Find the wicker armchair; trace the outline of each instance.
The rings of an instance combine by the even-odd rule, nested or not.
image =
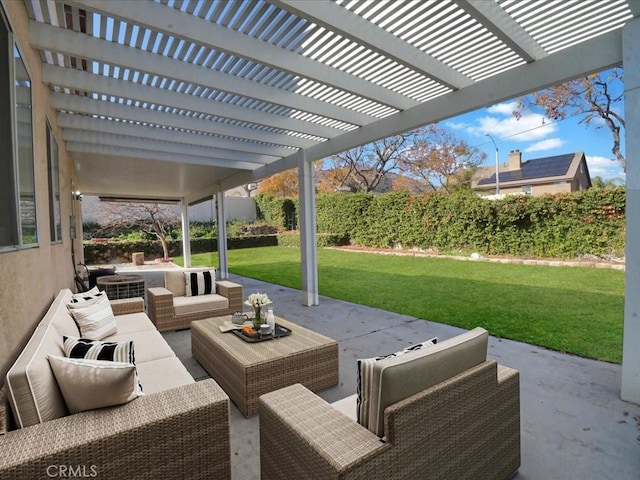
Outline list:
[[[155,287],[147,289],[148,314],[159,332],[189,328],[192,321],[217,316],[229,315],[237,311],[243,311],[243,286],[227,280],[216,280],[216,288],[217,294],[212,296],[227,299],[227,305],[221,308],[216,306],[215,309],[206,308],[194,309],[181,313],[176,311],[174,298],[179,297],[184,298],[184,290],[183,269],[175,272],[165,272],[165,287]],[[183,282],[180,290],[180,281]],[[196,271],[202,269],[192,269]]]
[[[407,478],[473,480],[510,478],[520,466],[520,433],[519,372],[487,360],[384,409],[384,440],[299,384],[263,395],[260,399],[260,446],[262,479],[403,479]]]

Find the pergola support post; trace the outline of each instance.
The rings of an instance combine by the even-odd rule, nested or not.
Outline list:
[[[190,234],[188,209],[188,205],[183,199],[181,202],[181,215],[182,237],[182,245],[184,265],[185,268],[191,267],[191,259],[190,238]]]
[[[640,236],[640,51],[637,47],[640,43],[640,18],[636,18],[628,23],[623,29],[622,40],[624,75],[626,163],[626,257],[624,322],[621,397],[624,400],[640,404],[640,294],[640,244],[638,240]]]
[[[306,158],[304,152],[301,152],[297,162],[298,169],[300,214],[301,268],[302,304],[308,306],[319,305],[317,258],[317,249],[315,189],[313,162]]]
[[[228,279],[228,261],[227,240],[226,217],[226,212],[225,195],[224,191],[218,191],[215,198],[216,200],[217,228],[217,238],[218,256],[219,264],[218,271],[220,279]]]

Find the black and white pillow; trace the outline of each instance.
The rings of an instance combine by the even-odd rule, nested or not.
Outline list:
[[[133,341],[119,342],[104,342],[81,338],[63,336],[63,347],[65,355],[70,358],[81,358],[93,360],[100,360],[111,361],[135,364],[135,354]]]
[[[376,363],[387,358],[396,357],[437,344],[437,336],[431,339],[418,344],[407,347],[400,351],[391,354],[365,359],[357,359],[357,408],[356,410],[358,423],[368,428],[371,421],[376,419],[376,411],[372,411],[372,406],[376,405],[380,402],[372,401],[374,395],[379,395],[379,385],[375,385],[373,377],[374,369]]]
[[[93,287],[91,290],[77,294],[73,294],[71,299],[67,305],[68,308],[80,308],[89,306],[97,302],[107,295],[96,287]]]
[[[215,285],[215,269],[196,272],[184,272],[185,280],[185,286],[186,296],[193,296],[214,294],[216,290]]]

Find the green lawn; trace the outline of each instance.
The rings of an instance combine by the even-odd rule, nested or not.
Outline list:
[[[589,268],[532,266],[459,261],[450,259],[442,259],[390,256],[318,249],[319,294],[468,329],[478,326],[486,328],[490,334],[596,359],[620,363],[622,350],[624,271]],[[294,288],[300,288],[300,253],[298,249],[281,247],[229,250],[229,266],[232,273]],[[192,265],[217,266],[217,253],[192,254]]]

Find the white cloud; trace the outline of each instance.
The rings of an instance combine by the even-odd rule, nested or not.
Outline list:
[[[512,115],[517,108],[517,104],[516,100],[511,102],[507,102],[498,104],[487,108],[487,111],[492,114]]]
[[[557,125],[554,123],[545,123],[545,117],[541,114],[530,112],[526,112],[518,119],[512,114],[516,106],[516,102],[507,102],[488,107],[487,112],[492,115],[478,117],[476,125],[466,127],[466,130],[469,134],[480,136],[489,133],[499,138],[508,138],[513,141],[520,141],[525,142],[539,140],[554,134],[557,130]]]
[[[563,146],[566,142],[559,138],[549,138],[533,144],[524,149],[524,152],[532,152],[545,151],[549,150]]]
[[[445,127],[450,128],[456,130],[465,130],[469,128],[470,126],[469,124],[465,122],[460,122],[449,121],[445,122]]]
[[[619,162],[606,157],[586,155],[587,164],[591,178],[598,176],[606,180],[611,179],[625,179],[625,174]]]

